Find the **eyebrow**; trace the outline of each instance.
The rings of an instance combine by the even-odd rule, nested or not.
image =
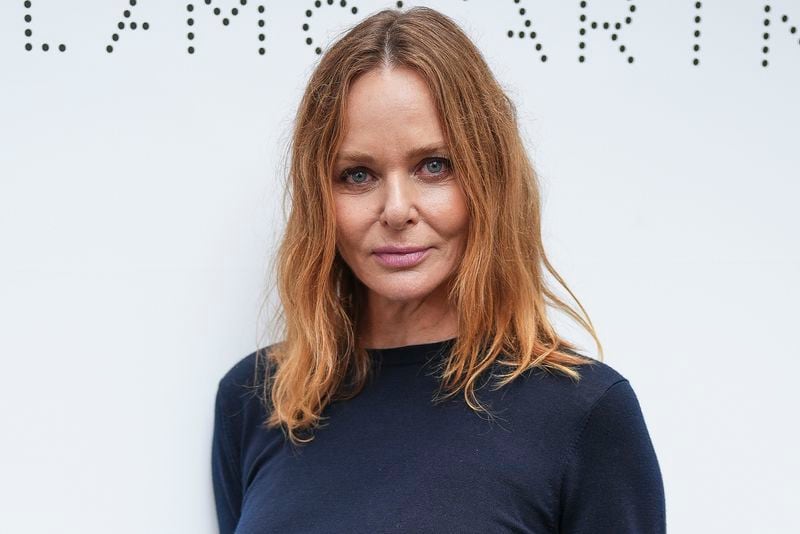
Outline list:
[[[448,152],[447,148],[444,145],[444,143],[439,142],[414,148],[406,154],[406,159],[412,159],[426,154]],[[347,152],[340,152],[337,159],[341,161],[364,162],[374,164],[375,160],[370,154],[356,151],[349,151]]]

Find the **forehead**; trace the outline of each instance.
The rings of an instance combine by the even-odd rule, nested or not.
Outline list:
[[[405,153],[414,148],[431,147],[442,144],[443,135],[435,102],[425,81],[415,70],[404,67],[374,69],[358,77],[353,83],[347,96],[345,131],[340,153],[357,152],[385,152],[400,151]]]
[[[396,66],[390,67],[382,66],[368,71],[356,77],[350,85],[348,96],[348,103],[357,104],[363,106],[375,105],[402,106],[413,108],[425,105],[435,106],[426,82],[418,72],[410,68],[402,66]]]

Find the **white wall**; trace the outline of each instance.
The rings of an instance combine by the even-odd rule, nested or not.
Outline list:
[[[213,401],[217,380],[234,363],[265,341],[258,310],[281,225],[281,157],[304,84],[318,58],[312,49],[363,16],[395,3],[365,0],[315,8],[313,2],[267,2],[263,29],[257,26],[259,2],[199,2],[156,2],[35,0],[29,10],[19,1],[0,3],[0,303],[1,531],[19,533],[198,533],[215,531],[209,460]],[[524,133],[543,183],[546,240],[553,261],[590,312],[606,349],[605,361],[629,378],[640,400],[664,475],[670,532],[788,532],[800,529],[794,510],[800,467],[796,451],[800,249],[798,245],[800,41],[800,4],[792,1],[685,2],[580,2],[451,0],[425,3],[454,17],[472,36],[519,107]],[[621,21],[632,3],[637,9],[614,43],[601,23]],[[587,30],[584,64],[578,61],[582,13],[601,27]],[[214,6],[241,9],[226,27],[210,12]],[[507,37],[507,30],[537,31],[538,39]],[[137,21],[137,30],[117,30],[120,20]],[[764,29],[770,32],[768,55],[762,52]],[[763,24],[767,3],[771,25]]]

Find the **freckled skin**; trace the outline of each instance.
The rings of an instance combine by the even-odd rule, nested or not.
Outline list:
[[[457,335],[457,315],[446,299],[447,283],[463,257],[467,236],[468,212],[463,190],[449,163],[436,157],[453,158],[447,150],[434,101],[423,78],[414,71],[404,67],[380,68],[359,76],[350,88],[344,139],[339,154],[357,152],[370,155],[375,161],[337,160],[333,180],[338,252],[367,289],[367,303],[361,337],[367,347],[390,347],[448,339]],[[379,263],[372,252],[375,247],[390,245],[433,247],[420,265],[404,268],[386,267]],[[440,145],[444,150],[408,157],[409,152],[418,146]],[[340,175],[348,169],[347,177],[342,181]]]

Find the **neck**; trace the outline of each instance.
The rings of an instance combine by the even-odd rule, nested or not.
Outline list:
[[[458,316],[454,307],[448,303],[441,291],[432,293],[422,299],[410,300],[388,300],[370,291],[367,296],[366,308],[360,326],[360,346],[377,348],[388,347],[396,347],[436,342],[457,337],[458,327]]]

